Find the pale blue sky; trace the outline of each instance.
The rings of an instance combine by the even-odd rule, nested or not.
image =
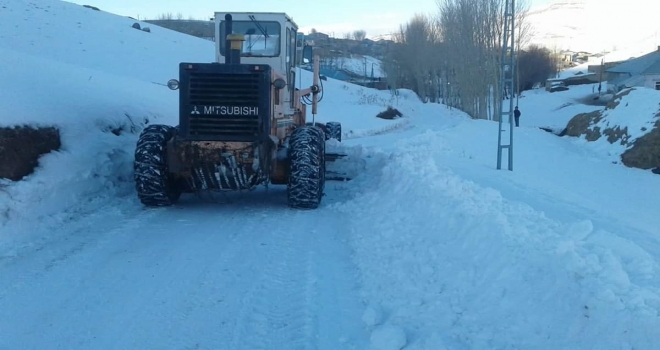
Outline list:
[[[437,12],[436,0],[328,0],[312,1],[290,0],[250,0],[228,1],[206,0],[66,0],[72,3],[93,5],[103,10],[117,14],[143,19],[156,17],[162,13],[182,13],[186,18],[190,16],[201,19],[208,19],[217,11],[287,12],[299,26],[302,31],[306,32],[313,27],[320,31],[339,36],[346,32],[358,29],[364,29],[370,37],[375,35],[384,34],[394,31],[401,24],[406,22],[416,13],[433,13]],[[553,0],[530,0],[533,5],[545,4]]]

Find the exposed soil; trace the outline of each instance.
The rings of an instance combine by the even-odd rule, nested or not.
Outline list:
[[[21,180],[24,177],[31,174],[38,165],[39,156],[54,151],[59,150],[61,146],[59,131],[56,127],[36,128],[24,127],[4,128],[0,128],[0,178],[6,178],[15,181]]]

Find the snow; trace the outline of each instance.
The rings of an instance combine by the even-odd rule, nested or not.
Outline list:
[[[528,91],[520,99],[521,127],[515,129],[514,172],[495,169],[498,123],[475,119],[442,105],[421,103],[410,91],[400,89],[397,95],[327,79],[316,121],[341,121],[344,143],[328,143],[346,151],[359,172],[351,182],[327,182],[326,195],[318,211],[288,210],[285,186],[221,195],[184,196],[180,204],[169,208],[145,209],[136,200],[131,163],[139,129],[146,123],[177,123],[177,94],[163,85],[176,76],[179,61],[212,62],[214,44],[153,26],[150,34],[130,28],[133,20],[55,0],[0,0],[0,63],[12,69],[0,70],[0,125],[57,125],[62,132],[63,149],[41,157],[37,171],[20,182],[0,181],[0,343],[2,349],[115,348],[279,349],[302,348],[335,349],[653,349],[660,341],[660,217],[656,214],[660,198],[657,174],[612,163],[623,146],[556,136],[538,128],[562,129],[574,114],[605,109],[591,102],[595,85],[571,86],[564,92]],[[628,127],[633,138],[642,136],[660,108],[659,91],[636,89],[624,98],[600,123]],[[405,116],[390,121],[375,117],[390,105]],[[311,74],[300,70],[301,85],[310,84]]]
[[[617,1],[587,0],[563,0],[548,2],[540,2],[530,9],[527,20],[534,25],[533,32],[530,39],[530,43],[537,43],[553,49],[594,52],[628,50],[634,47],[646,46],[646,52],[654,49],[660,44],[657,23],[654,15],[660,6],[656,3],[650,3],[645,0],[628,0],[623,4]],[[623,13],[635,15],[621,15]]]
[[[593,102],[592,97],[598,94],[597,89],[599,84],[590,84],[586,85],[580,85],[568,86],[569,90],[550,93],[544,88],[524,91],[518,101],[518,105],[521,112],[520,123],[525,126],[546,127],[561,132],[572,118],[579,113],[586,113],[603,109],[603,106],[593,105],[585,105],[582,101],[586,99]]]
[[[377,350],[398,350],[403,349],[406,345],[406,336],[404,331],[402,328],[389,325],[378,328],[372,333],[371,338],[370,349]]]
[[[344,57],[338,58],[336,64],[339,69],[343,69],[354,74],[368,77],[372,77],[372,71],[374,78],[384,78],[386,75],[382,67],[382,61],[374,57],[367,55],[352,55],[349,57]]]

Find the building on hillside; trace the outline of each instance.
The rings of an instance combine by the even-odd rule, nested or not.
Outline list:
[[[636,58],[627,61],[609,69],[606,71],[611,74],[612,80],[608,81],[608,91],[618,92],[625,88],[636,87],[645,87],[660,90],[660,45],[657,50]]]
[[[304,36],[304,39],[314,43],[314,44],[318,46],[321,45],[326,45],[330,42],[330,38],[328,34],[323,33],[319,32],[314,32]]]
[[[546,91],[550,91],[553,92],[562,90],[557,90],[557,88],[562,87],[566,87],[576,85],[581,85],[598,83],[600,78],[598,74],[594,73],[587,73],[579,72],[575,74],[575,75],[563,78],[555,78],[547,79],[545,85]]]
[[[607,70],[616,66],[626,61],[614,61],[612,62],[606,62],[599,64],[588,65],[587,72],[596,74],[600,76],[602,73],[602,81],[609,81],[615,77],[615,73],[609,73]]]
[[[560,69],[564,69],[572,67],[576,65],[574,62],[574,58],[576,54],[575,52],[566,50],[556,54],[556,58]]]

